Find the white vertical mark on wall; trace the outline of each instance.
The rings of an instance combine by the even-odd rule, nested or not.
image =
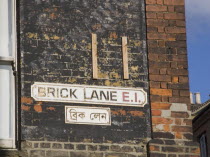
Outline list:
[[[127,37],[122,37],[122,45],[123,59],[123,71],[124,75],[123,73],[124,79],[129,79],[128,64],[128,59],[127,44]]]
[[[93,72],[93,79],[98,79],[98,69],[97,54],[97,35],[96,34],[92,34],[92,58]]]

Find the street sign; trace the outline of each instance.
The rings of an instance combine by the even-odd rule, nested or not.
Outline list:
[[[76,124],[81,124],[98,125],[111,125],[111,119],[110,108],[106,108],[92,107],[72,106],[65,106],[65,123]]]
[[[115,87],[101,86],[79,85],[67,84],[45,83],[41,83],[37,82],[32,85],[31,90],[31,95],[35,100],[40,101],[46,101],[74,103],[80,103],[95,104],[106,105],[127,106],[132,106],[143,107],[146,103],[147,105],[147,93],[141,88],[135,88]]]

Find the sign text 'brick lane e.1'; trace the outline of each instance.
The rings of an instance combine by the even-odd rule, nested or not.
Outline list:
[[[32,85],[31,90],[31,96],[37,101],[46,101],[74,103],[81,103],[94,104],[107,105],[126,106],[130,106],[143,107],[146,103],[147,105],[147,93],[141,88],[133,88],[115,87],[101,86],[79,85],[68,84],[46,83],[42,83],[36,82]]]

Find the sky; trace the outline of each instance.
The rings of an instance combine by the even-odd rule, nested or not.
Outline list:
[[[196,92],[200,92],[201,94],[201,101],[204,102],[210,99],[210,44],[210,0],[185,0],[186,6],[186,13],[187,31],[187,35],[188,57],[189,70],[190,86],[190,91],[194,93]]]

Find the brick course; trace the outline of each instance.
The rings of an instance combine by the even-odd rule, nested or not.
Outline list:
[[[186,43],[186,35],[184,7],[184,0],[146,0],[147,33],[149,68],[150,96],[152,115],[153,140],[149,144],[149,153],[151,157],[171,157],[192,156],[196,157],[199,156],[199,149],[197,144],[192,142],[192,135],[191,112],[189,108],[189,88],[187,64]],[[191,146],[185,146],[186,141],[191,142]]]
[[[76,143],[72,142],[71,143],[65,142],[56,143],[57,146],[55,148],[55,143],[51,141],[39,142],[41,141],[26,141],[21,144],[23,144],[22,148],[23,150],[28,152],[29,157],[34,157],[37,155],[40,157],[53,157],[57,156],[74,157],[102,157],[106,156],[113,157],[119,156],[120,157],[124,156],[127,157],[146,157],[146,147],[143,145],[135,145],[131,144],[127,145],[123,144],[109,144],[85,143],[81,144],[80,142]],[[46,145],[50,147],[51,149],[46,148],[42,147],[42,145]],[[27,148],[23,145],[28,145],[32,146],[29,148]],[[38,143],[38,148],[37,146]]]

